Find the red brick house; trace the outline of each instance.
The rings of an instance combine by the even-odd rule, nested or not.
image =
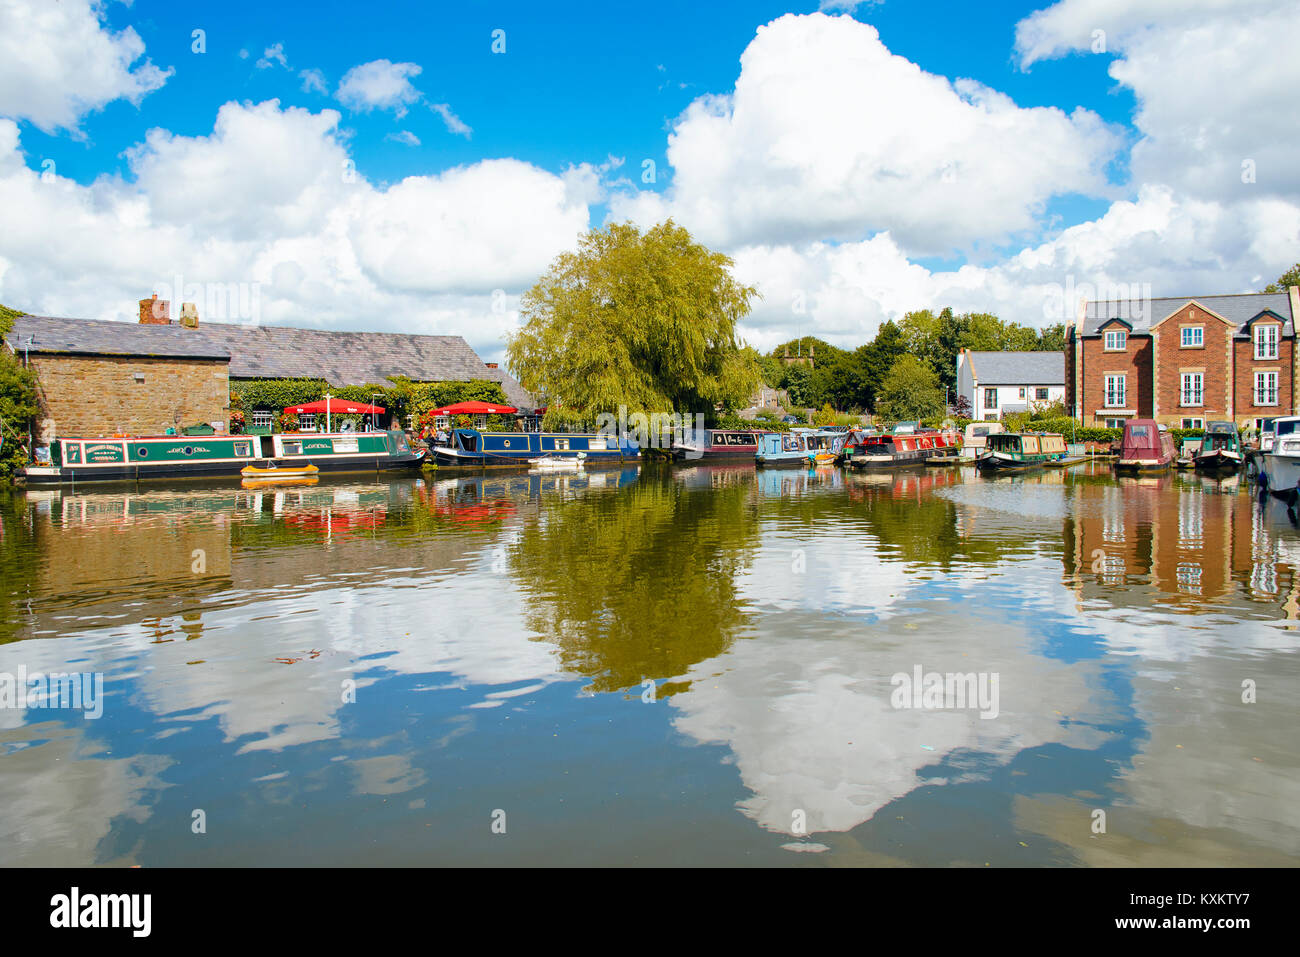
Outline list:
[[[1300,317],[1300,287],[1290,287],[1287,292],[1130,301],[1081,303],[1078,319],[1067,326],[1066,375],[1066,405],[1084,425],[1120,426],[1128,418],[1152,418],[1171,427],[1198,427],[1216,419],[1254,426],[1263,418],[1297,413],[1297,378],[1296,320]]]

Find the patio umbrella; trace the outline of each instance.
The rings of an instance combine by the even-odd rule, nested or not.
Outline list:
[[[492,404],[479,401],[467,401],[432,410],[434,416],[472,415],[481,414],[485,415],[502,414],[511,414],[519,411],[514,407]]]
[[[325,413],[327,418],[326,431],[331,431],[331,414],[383,414],[384,408],[361,402],[355,402],[343,400],[326,395],[324,399],[313,402],[284,408],[284,412],[299,415],[306,413]]]

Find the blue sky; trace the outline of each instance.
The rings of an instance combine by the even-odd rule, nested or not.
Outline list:
[[[742,3],[632,5],[426,2],[203,3],[0,0],[0,172],[12,219],[0,244],[0,300],[31,310],[128,319],[138,295],[179,273],[203,283],[247,282],[262,289],[260,322],[459,333],[492,359],[517,321],[518,296],[582,228],[629,217],[643,226],[670,216],[736,259],[738,274],[764,292],[745,337],[763,347],[804,328],[847,346],[869,339],[881,321],[913,308],[982,309],[1035,325],[1071,310],[1043,304],[1065,286],[1150,282],[1156,294],[1256,289],[1300,256],[1298,132],[1276,121],[1289,108],[1300,69],[1273,56],[1272,40],[1297,24],[1294,5],[1268,0],[1196,0],[1146,13],[1109,0],[977,4],[886,1],[839,5]],[[339,164],[355,169],[349,193],[332,173]],[[504,30],[505,53],[493,53],[494,31]]]

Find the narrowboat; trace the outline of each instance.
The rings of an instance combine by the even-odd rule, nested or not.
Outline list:
[[[1213,421],[1207,424],[1204,436],[1199,449],[1194,455],[1194,467],[1199,471],[1234,471],[1240,468],[1243,462],[1243,451],[1239,435],[1233,422]]]
[[[852,428],[846,432],[836,460],[838,464],[843,464],[860,451],[862,445],[866,443],[876,433],[874,429]]]
[[[621,440],[613,436],[601,434],[526,432],[486,432],[471,428],[456,428],[451,431],[447,445],[436,446],[431,450],[436,463],[443,467],[470,467],[477,468],[503,466],[528,467],[531,460],[546,457],[561,459],[576,459],[581,452],[587,464],[638,461],[641,453],[637,445],[628,438]]]
[[[810,466],[833,465],[837,460],[846,438],[846,432],[838,430],[818,430],[806,433],[805,440]]]
[[[1289,497],[1295,494],[1300,482],[1300,415],[1275,418],[1275,438],[1270,450],[1263,453],[1258,482],[1266,489],[1276,495]]]
[[[849,464],[856,468],[886,468],[926,464],[926,460],[935,456],[952,454],[959,449],[961,438],[960,433],[955,430],[920,429],[915,431],[907,430],[901,432],[896,429],[893,433],[872,435],[860,446],[860,450],[849,459]]]
[[[754,457],[756,466],[764,468],[807,468],[809,464],[808,451],[805,431],[792,431],[783,433],[767,433],[760,436],[759,448]]]
[[[1064,459],[1067,454],[1067,448],[1063,435],[1052,433],[1024,433],[1000,432],[987,435],[984,452],[976,459],[975,468],[982,474],[1005,474],[1022,472],[1045,467],[1050,463]]]
[[[960,455],[964,458],[977,459],[985,450],[988,436],[1006,431],[1000,422],[976,421],[968,424],[963,432]]]
[[[417,468],[425,458],[425,451],[410,448],[405,432],[396,430],[379,432],[285,433],[270,435],[178,435],[100,438],[60,437],[51,442],[49,464],[27,466],[23,475],[29,485],[50,485],[85,482],[239,476],[245,468],[274,460],[281,469],[302,469],[311,465],[323,472],[362,472]]]
[[[1133,419],[1126,422],[1118,458],[1114,466],[1116,472],[1126,474],[1163,472],[1169,469],[1177,456],[1173,438],[1164,427],[1149,419]]]
[[[764,430],[746,431],[742,430],[703,429],[686,431],[682,442],[673,444],[671,455],[674,461],[690,460],[703,464],[730,460],[751,461],[759,450],[760,437],[768,433]]]

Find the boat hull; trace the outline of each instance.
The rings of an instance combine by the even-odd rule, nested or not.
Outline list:
[[[1050,460],[1047,456],[1039,456],[1023,458],[1014,458],[996,453],[987,453],[976,461],[975,468],[982,474],[1010,474],[1026,472],[1046,467]]]
[[[1169,471],[1172,465],[1173,459],[1158,459],[1154,460],[1140,459],[1120,459],[1114,463],[1114,471],[1119,474],[1159,474]]]
[[[1227,451],[1213,451],[1197,455],[1194,459],[1194,468],[1199,471],[1227,471],[1239,469],[1242,464],[1242,456],[1238,453]]]
[[[245,477],[242,463],[159,463],[96,467],[91,466],[31,467],[23,474],[27,484],[33,486],[109,482],[239,477]],[[425,459],[423,453],[412,452],[390,456],[358,456],[332,461],[306,457],[298,459],[287,457],[279,459],[284,471],[301,470],[307,465],[314,465],[320,473],[363,473],[417,469]]]
[[[1300,455],[1286,455],[1269,452],[1263,455],[1263,474],[1268,490],[1278,496],[1289,496],[1295,493],[1300,482]]]

